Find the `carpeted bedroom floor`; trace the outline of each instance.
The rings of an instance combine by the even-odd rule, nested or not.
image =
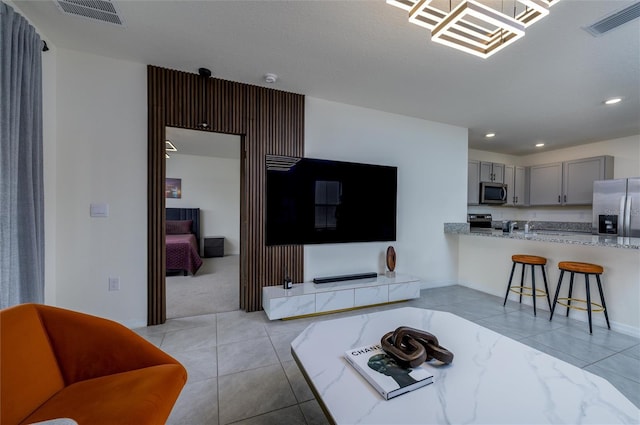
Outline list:
[[[185,276],[179,275],[167,276],[166,280],[167,302],[167,318],[178,318],[239,310],[239,255],[228,255],[223,257],[209,258],[203,258],[203,264],[195,276]]]

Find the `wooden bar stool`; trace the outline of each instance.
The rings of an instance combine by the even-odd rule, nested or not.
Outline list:
[[[547,259],[543,257],[531,255],[513,255],[512,258],[513,264],[503,305],[506,305],[507,299],[510,291],[520,295],[519,303],[522,303],[522,296],[531,296],[533,299],[533,303],[534,315],[536,315],[536,298],[546,296],[550,309],[551,307],[545,269]],[[535,266],[540,266],[545,287],[545,290],[540,289],[536,289],[535,280]],[[511,284],[515,269],[517,264],[522,264],[522,269],[520,285],[512,287]],[[524,286],[524,280],[525,270],[527,265],[531,266],[531,275],[532,287]]]
[[[558,263],[558,267],[561,271],[551,311],[550,320],[552,319],[556,304],[559,304],[567,307],[566,316],[568,317],[569,313],[569,309],[575,309],[588,312],[589,331],[592,333],[592,312],[604,312],[607,326],[610,330],[610,327],[600,276],[604,271],[602,266],[594,264],[577,262],[571,262],[567,261]],[[579,273],[585,275],[586,294],[587,300],[576,299],[572,297],[573,282],[575,273]],[[589,275],[595,275],[602,305],[591,302],[589,279]],[[570,272],[569,294],[567,298],[558,298],[559,293],[565,271]],[[571,301],[582,303],[586,303],[586,309],[582,307],[571,305]],[[592,305],[598,308],[592,310]],[[560,302],[565,300],[566,303]]]

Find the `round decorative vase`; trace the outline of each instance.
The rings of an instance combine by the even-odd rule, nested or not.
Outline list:
[[[392,245],[387,248],[386,255],[386,264],[389,271],[392,272],[394,271],[396,264],[396,254],[394,249]]]

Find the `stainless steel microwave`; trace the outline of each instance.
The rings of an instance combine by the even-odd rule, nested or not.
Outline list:
[[[505,204],[507,197],[507,185],[502,183],[486,182],[480,182],[480,204]]]

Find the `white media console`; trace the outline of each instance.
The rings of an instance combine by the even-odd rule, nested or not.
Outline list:
[[[379,275],[375,278],[362,279],[318,284],[311,282],[296,284],[290,289],[285,289],[281,286],[262,287],[262,306],[270,320],[295,317],[318,313],[323,313],[411,299],[420,298],[420,280],[415,277],[399,274],[392,277]]]

